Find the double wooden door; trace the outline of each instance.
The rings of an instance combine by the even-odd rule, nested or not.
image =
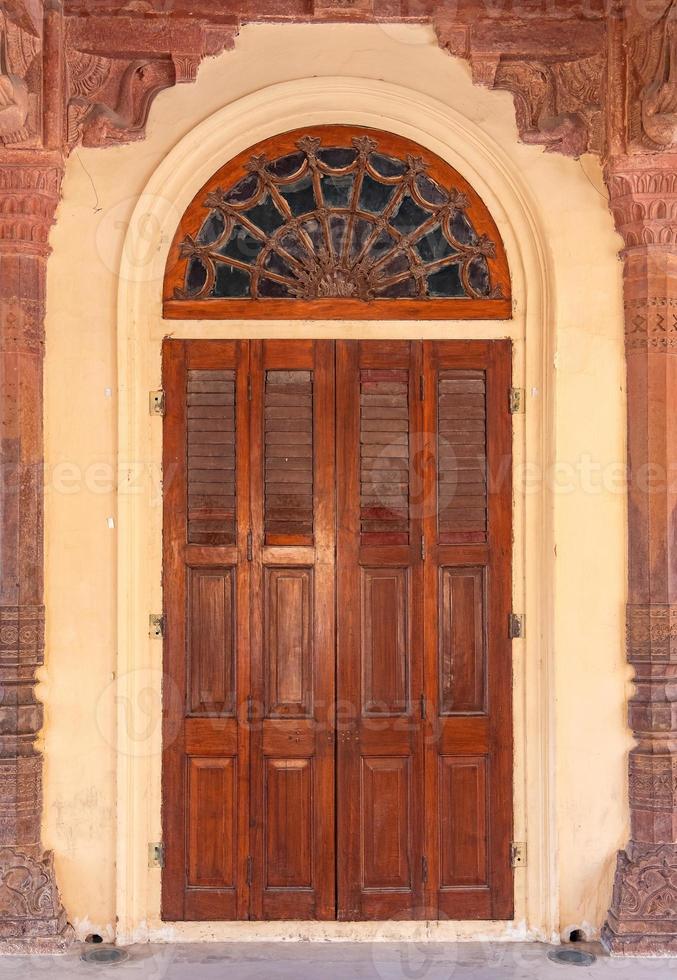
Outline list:
[[[162,913],[165,920],[272,919],[511,918],[513,908],[510,851],[512,800],[511,662],[508,626],[511,589],[511,510],[510,343],[505,341],[166,341],[162,350],[165,394],[163,575],[165,630]]]

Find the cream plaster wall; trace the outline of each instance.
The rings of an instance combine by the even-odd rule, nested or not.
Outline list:
[[[512,336],[515,342],[515,378],[527,391],[527,415],[515,419],[515,606],[528,611],[528,641],[515,643],[515,837],[529,843],[529,867],[516,873],[517,914],[513,927],[455,926],[457,936],[550,936],[575,925],[598,930],[609,900],[613,857],[626,836],[625,754],[630,743],[625,724],[626,671],[622,638],[625,585],[625,495],[619,475],[624,455],[624,383],[620,264],[597,161],[572,161],[518,144],[510,96],[474,88],[465,65],[441,53],[427,27],[247,26],[232,51],[202,65],[196,84],[166,91],[154,102],[145,142],[104,151],[78,149],[69,160],[49,266],[45,405],[47,485],[46,540],[47,662],[40,691],[46,702],[45,844],[54,849],[59,880],[70,917],[79,932],[113,936],[120,915],[120,937],[297,935],[293,927],[163,927],[158,920],[159,871],[145,869],[146,842],[159,838],[160,644],[144,638],[146,614],[159,608],[159,423],[145,415],[146,390],[158,385],[161,335],[267,335],[273,325],[162,323],[157,276],[181,209],[220,162],[203,159],[166,201],[159,176],[165,159],[199,159],[202,137],[190,131],[245,96],[251,109],[225,117],[221,145],[242,148],[275,130],[277,98],[282,120],[378,123],[378,104],[391,127],[443,154],[482,192],[505,237],[515,286],[515,320],[502,324],[279,324],[273,328],[286,336]],[[405,935],[401,923],[394,934],[381,926],[309,930],[324,937]],[[118,327],[118,290],[134,313]],[[411,935],[449,935],[436,927],[419,927]],[[333,96],[334,79],[357,78]],[[277,93],[269,85],[308,78]],[[126,424],[143,436],[126,440]]]

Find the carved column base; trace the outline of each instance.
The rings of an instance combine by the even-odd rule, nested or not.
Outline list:
[[[603,944],[613,955],[638,955],[671,956],[677,955],[677,843],[658,844],[643,844],[631,843],[626,851],[621,851],[618,855],[612,902],[602,934]]]
[[[36,860],[14,847],[1,847],[0,852],[0,954],[49,954],[65,952],[74,940],[75,936],[72,928],[67,922],[66,913],[61,904],[55,879],[52,852],[45,852],[41,859]]]

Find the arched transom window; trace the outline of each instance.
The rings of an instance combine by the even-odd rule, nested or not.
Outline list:
[[[377,130],[342,126],[325,126],[291,132],[265,141],[239,155],[219,171],[196,196],[184,216],[172,244],[166,272],[164,313],[166,317],[441,318],[504,318],[510,316],[510,279],[503,244],[493,219],[475,191],[455,170],[434,154],[407,139]]]

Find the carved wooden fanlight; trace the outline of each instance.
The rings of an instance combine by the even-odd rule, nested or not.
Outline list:
[[[343,126],[328,126],[294,131],[265,141],[238,156],[219,171],[196,196],[181,221],[170,251],[165,278],[164,315],[171,318],[287,317],[296,318],[506,318],[511,316],[510,279],[503,243],[488,210],[469,184],[440,158],[407,139],[380,131]]]

